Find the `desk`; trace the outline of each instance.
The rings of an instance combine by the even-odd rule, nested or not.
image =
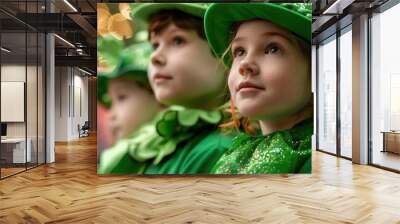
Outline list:
[[[25,152],[25,138],[7,138],[5,139],[1,139],[2,150],[1,154],[2,154],[2,157],[6,159],[7,162],[14,163],[20,163],[31,162],[31,148],[32,142],[30,138],[27,138],[27,142],[26,155]],[[9,154],[12,154],[12,161],[11,159],[11,155]],[[8,159],[4,157],[10,157]],[[4,153],[6,155],[4,156],[3,155]],[[24,160],[27,158],[27,161]]]
[[[398,131],[384,131],[380,133],[383,133],[383,151],[381,152],[390,152],[398,154],[400,154],[400,132]]]

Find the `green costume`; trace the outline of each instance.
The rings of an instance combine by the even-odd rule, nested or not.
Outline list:
[[[221,113],[226,106],[224,105],[213,111],[205,111],[201,110],[184,108],[179,106],[172,106],[158,115],[153,121],[139,129],[128,138],[120,141],[113,147],[103,153],[98,171],[101,174],[209,174],[212,168],[223,153],[230,147],[232,140],[232,135],[222,133],[217,126],[226,119],[226,114]],[[132,18],[135,20],[148,20],[153,14],[165,9],[173,9],[182,11],[200,19],[204,16],[206,6],[202,4],[175,3],[153,4],[149,3],[138,6],[132,3]]]
[[[177,106],[173,106],[168,109],[160,113],[154,121],[145,125],[128,138],[120,141],[113,147],[105,151],[101,157],[100,166],[97,173],[104,174],[208,174],[218,158],[230,147],[232,136],[228,134],[223,134],[219,131],[217,125],[224,119],[221,110],[209,111],[205,111],[193,109],[188,109]]]
[[[254,174],[299,173],[311,173],[311,138],[313,131],[313,119],[308,119],[287,130],[279,131],[270,134],[266,136],[258,136],[254,137],[244,133],[240,134],[234,138],[232,146],[220,159],[217,163],[212,172],[218,174]]]
[[[311,140],[313,125],[313,121],[309,119],[298,124],[294,127],[288,130],[274,132],[266,136],[261,136],[253,137],[243,133],[237,136],[233,141],[232,147],[222,156],[213,169],[212,173],[221,174],[254,174],[277,173],[311,173]],[[223,58],[225,65],[230,66],[232,62],[232,58],[230,54],[223,55],[229,45],[232,26],[236,23],[244,21],[259,19],[269,21],[291,32],[298,37],[306,42],[311,44],[311,4],[299,3],[286,3],[282,4],[266,3],[214,3],[208,9],[205,15],[205,32],[210,45],[216,55]]]

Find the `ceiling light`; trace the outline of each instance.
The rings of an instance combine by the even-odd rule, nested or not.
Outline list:
[[[75,45],[74,45],[65,39],[60,36],[56,34],[54,34],[55,36],[56,37],[61,40],[65,43],[74,48],[75,48]]]
[[[322,14],[326,15],[329,14],[342,14],[344,9],[346,8],[354,2],[356,0],[337,0],[327,8]]]
[[[6,48],[2,47],[0,49],[5,52],[8,53],[10,53],[12,51]]]
[[[64,1],[73,11],[78,12],[78,10],[69,2],[67,1],[69,0],[64,0]]]
[[[82,71],[82,72],[91,76],[92,74],[87,71],[82,69],[78,67],[78,70]]]

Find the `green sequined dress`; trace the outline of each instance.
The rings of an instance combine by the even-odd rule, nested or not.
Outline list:
[[[98,174],[209,174],[212,168],[220,157],[231,145],[233,136],[230,134],[223,134],[218,128],[219,123],[225,118],[221,108],[214,111],[208,111],[189,109],[177,106],[172,106],[158,115],[153,121],[142,127],[128,138],[120,140],[112,148],[108,149],[102,153],[98,170]]]
[[[274,132],[265,136],[253,136],[243,133],[240,134],[233,139],[232,147],[224,153],[213,169],[211,173],[220,174],[272,174],[295,173],[311,173],[311,139],[313,131],[313,119],[307,119],[294,126],[293,128],[286,130]]]

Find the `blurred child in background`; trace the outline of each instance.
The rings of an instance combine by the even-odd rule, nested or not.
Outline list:
[[[219,158],[231,144],[231,136],[223,134],[218,127],[224,118],[223,105],[227,102],[228,96],[226,85],[226,77],[223,73],[223,67],[219,59],[213,55],[205,37],[203,19],[207,5],[190,3],[149,3],[140,5],[133,4],[132,19],[148,22],[149,40],[153,48],[149,66],[149,80],[158,101],[171,107],[160,113],[150,124],[143,127],[127,140],[116,145],[116,149],[102,156],[99,173],[154,174],[205,174],[210,173],[211,169]]]
[[[110,131],[112,138],[112,142],[114,143],[123,138],[126,138],[142,125],[152,120],[155,116],[162,108],[156,99],[148,81],[147,74],[147,68],[152,48],[148,43],[140,43],[122,51],[120,56],[119,63],[113,71],[108,73],[99,73],[98,77],[99,87],[104,89],[99,91],[104,91],[107,95],[101,97],[108,97],[109,101],[109,108],[107,120],[107,127]]]

